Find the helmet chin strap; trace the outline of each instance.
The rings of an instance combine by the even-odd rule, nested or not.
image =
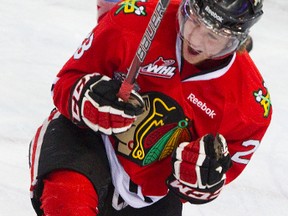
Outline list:
[[[237,41],[235,41],[234,42],[235,43],[237,42],[238,44],[235,47],[235,44],[234,44],[235,48],[228,52],[229,53],[224,53],[222,56],[221,53],[222,52],[226,49],[230,47],[233,47],[233,42],[233,41],[228,42],[227,46],[217,54],[213,56],[212,56],[209,58],[217,60],[225,58],[230,55],[234,52],[238,50],[245,42],[248,37],[248,33],[245,37],[246,38],[242,38]]]
[[[231,52],[226,54],[222,56],[216,57],[212,57],[209,59],[216,60],[220,60],[225,58],[231,55],[234,51]]]

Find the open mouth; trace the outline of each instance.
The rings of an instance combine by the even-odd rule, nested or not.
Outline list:
[[[190,46],[188,46],[188,50],[189,54],[193,55],[196,56],[194,55],[198,55],[203,51],[199,51],[194,49]]]

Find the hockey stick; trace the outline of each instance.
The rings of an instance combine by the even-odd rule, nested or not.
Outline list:
[[[217,133],[214,140],[214,150],[216,155],[216,159],[217,161],[225,156],[225,151],[228,149],[225,149],[225,146],[222,141],[220,137],[220,135],[221,134]]]
[[[143,62],[146,56],[155,35],[158,29],[163,17],[166,10],[169,4],[170,0],[159,0],[151,17],[147,27],[146,26],[145,32],[141,40],[135,55],[132,61],[128,71],[127,75],[120,88],[118,93],[118,97],[120,97],[123,101],[127,102],[132,100],[133,101],[134,100],[133,104],[135,105],[135,101],[132,97],[130,94],[134,86],[135,80],[136,80],[139,73],[140,66]]]

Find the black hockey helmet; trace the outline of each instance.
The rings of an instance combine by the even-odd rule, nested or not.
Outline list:
[[[207,24],[215,29],[225,29],[229,34],[229,30],[232,34],[238,34],[243,36],[247,36],[250,28],[259,20],[263,13],[262,9],[263,5],[263,0],[188,0],[189,7]]]

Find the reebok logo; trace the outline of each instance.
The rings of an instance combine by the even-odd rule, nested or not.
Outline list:
[[[217,20],[222,23],[223,21],[223,17],[219,16],[216,12],[212,11],[210,7],[208,6],[206,6],[205,9],[205,11]]]
[[[213,120],[216,115],[215,111],[208,107],[205,102],[200,101],[193,93],[190,93],[190,94],[187,98],[190,102],[194,104],[203,111],[207,115]]]

